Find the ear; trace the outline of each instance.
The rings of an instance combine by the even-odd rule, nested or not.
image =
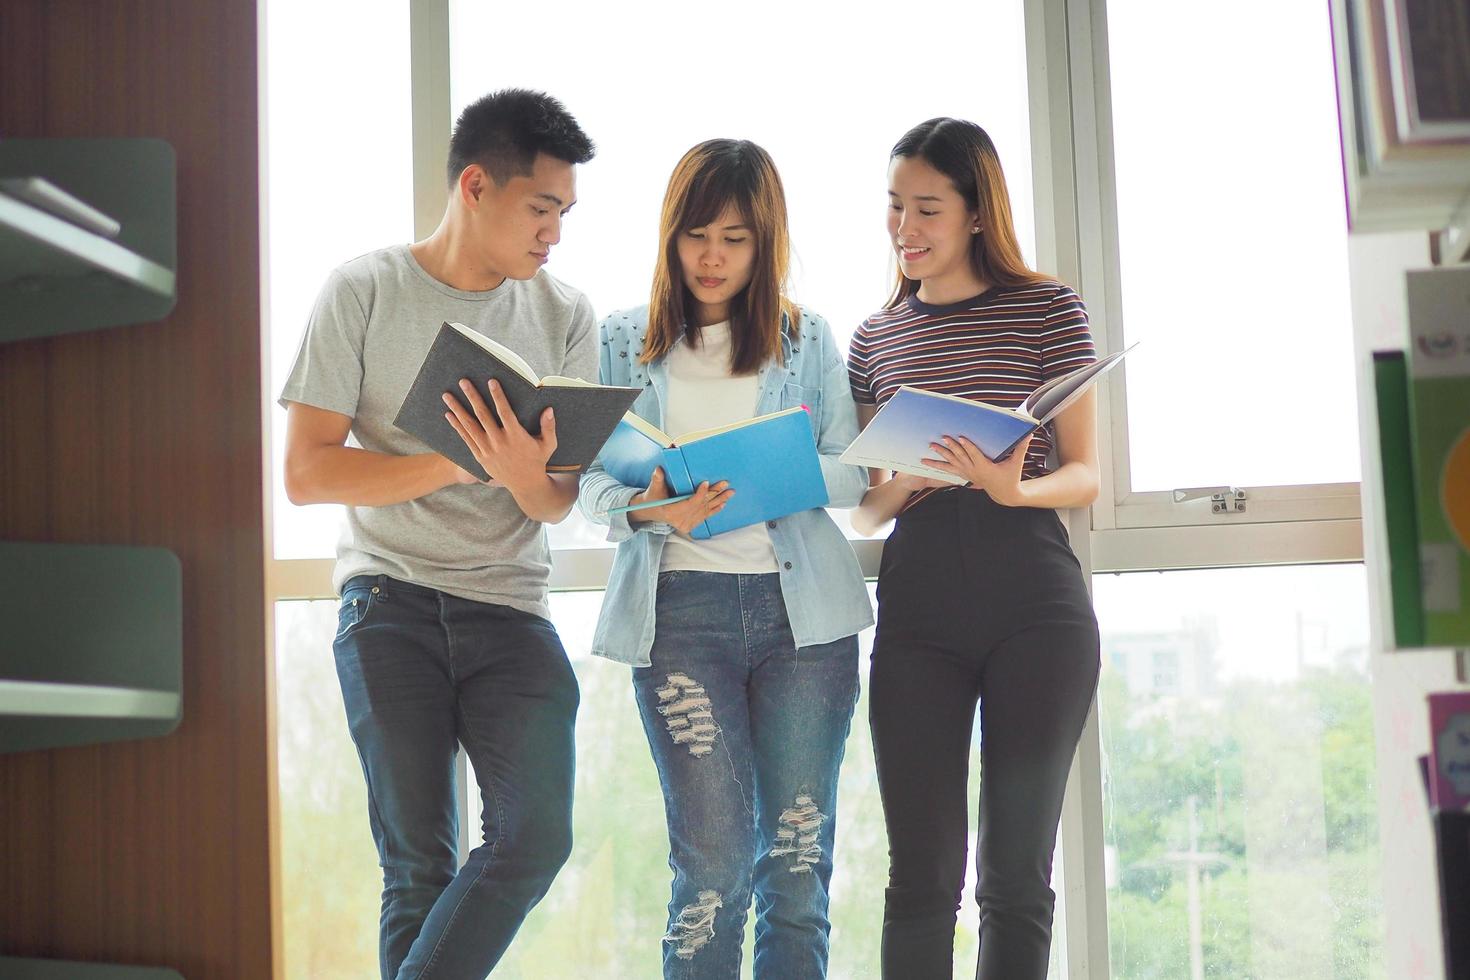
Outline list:
[[[979,211],[971,213],[970,230],[972,234],[977,234],[983,231],[983,224]]]
[[[479,164],[471,164],[461,171],[457,184],[458,193],[466,207],[473,209],[477,206],[484,192],[489,177]]]

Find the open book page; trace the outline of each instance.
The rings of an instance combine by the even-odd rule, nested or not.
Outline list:
[[[805,410],[797,407],[712,428],[692,431],[673,438],[649,422],[630,412],[625,415],[622,421],[662,447],[681,446],[765,421]]]
[[[883,458],[871,458],[858,454],[841,456],[841,462],[876,469],[908,474],[936,480],[958,486],[966,485],[968,481],[963,477],[947,472],[935,469],[916,462]]]
[[[1039,424],[1046,424],[1081,397],[1094,382],[1120,362],[1137,344],[1124,350],[1115,352],[1097,361],[1046,382],[1029,396],[1018,411]]]
[[[453,329],[500,360],[533,385],[541,385],[541,380],[527,362],[508,347],[457,322],[447,324]]]
[[[804,408],[796,407],[736,422],[723,426],[693,431],[682,434],[675,439],[674,444],[685,445],[741,428],[806,410]]]
[[[451,327],[507,365],[532,384],[541,387],[599,387],[594,383],[581,379],[555,375],[539,378],[527,362],[508,347],[458,323],[449,323]]]
[[[543,387],[598,387],[599,385],[582,379],[562,376],[553,375],[542,378],[539,384]]]
[[[623,417],[622,421],[660,446],[666,448],[674,446],[676,442],[669,436],[651,423],[631,412],[627,412]]]

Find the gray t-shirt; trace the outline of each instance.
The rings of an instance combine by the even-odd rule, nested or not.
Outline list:
[[[352,417],[348,446],[402,456],[428,451],[418,440],[393,427],[392,421],[443,321],[457,321],[501,342],[522,356],[539,375],[557,374],[598,380],[597,332],[589,301],[581,294],[542,271],[528,281],[507,280],[495,289],[482,292],[457,290],[431,277],[403,244],[358,257],[333,271],[322,289],[280,399],[282,406],[295,401]],[[549,618],[546,596],[551,559],[542,524],[523,515],[508,490],[473,484],[447,487],[412,501],[382,507],[349,507],[334,571],[334,587],[359,574],[383,574],[472,600],[502,604]]]

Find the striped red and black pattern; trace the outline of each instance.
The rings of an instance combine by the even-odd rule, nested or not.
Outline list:
[[[926,304],[911,296],[899,306],[873,314],[859,326],[851,341],[848,364],[852,392],[857,403],[882,406],[903,384],[1012,408],[1019,406],[1032,391],[1051,378],[1097,359],[1085,307],[1073,289],[1055,281],[1015,287],[995,287],[976,297],[942,307]],[[1032,478],[1046,473],[1046,459],[1054,444],[1053,433],[1046,427],[1032,439],[1022,477]]]

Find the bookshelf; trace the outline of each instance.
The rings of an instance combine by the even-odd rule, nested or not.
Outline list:
[[[160,691],[138,688],[0,679],[0,714],[14,718],[68,718],[174,720],[179,714],[180,698],[178,692]]]
[[[182,613],[181,576],[177,558],[165,549],[19,542],[0,542],[0,691],[0,752],[15,752],[161,735],[175,729],[181,716]],[[42,178],[118,223],[115,236],[91,229],[0,186],[0,344],[161,319],[176,302],[176,163],[173,148],[162,139],[0,139],[0,178]]]
[[[19,958],[0,956],[0,975],[9,980],[182,980],[181,975],[172,969]]]
[[[1446,976],[1444,965],[1453,954],[1439,929],[1444,889],[1440,836],[1416,758],[1430,749],[1430,728],[1426,699],[1429,693],[1457,688],[1455,659],[1449,647],[1399,647],[1395,630],[1384,466],[1408,465],[1381,451],[1373,351],[1405,351],[1410,334],[1405,271],[1433,266],[1428,234],[1421,230],[1396,233],[1351,235],[1349,243],[1361,445],[1364,555],[1368,589],[1377,765],[1374,778],[1380,817],[1381,878],[1386,929],[1384,951],[1386,976]]]
[[[133,139],[0,139],[0,178],[41,177],[121,223],[115,239],[99,234],[0,190],[0,343],[159,320],[170,313],[176,300],[176,164],[172,148],[165,140]]]
[[[1470,260],[1470,109],[1443,105],[1453,101],[1454,76],[1436,56],[1451,52],[1456,41],[1443,25],[1411,19],[1402,0],[1330,0],[1331,16],[1349,222],[1354,232],[1430,231],[1444,234],[1450,262]],[[1453,114],[1449,121],[1426,123],[1417,110],[1420,103],[1440,101],[1440,110]],[[1443,80],[1448,98],[1432,99],[1427,79]],[[1416,78],[1423,89],[1415,96]]]
[[[0,689],[0,753],[164,735],[178,726],[182,711],[182,604],[180,563],[172,552],[159,548],[5,542],[0,547]]]
[[[164,546],[182,561],[183,723],[169,736],[0,755],[0,907],[0,955],[156,968],[146,980],[270,978],[281,953],[279,915],[271,903],[279,869],[273,827],[267,618],[264,610],[260,216],[265,38],[258,4],[203,0],[158,5],[102,0],[83,4],[6,0],[0,6],[0,146],[14,138],[53,138],[70,149],[61,164],[102,169],[91,181],[99,193],[68,187],[60,169],[39,173],[122,223],[121,245],[176,273],[177,304],[167,314],[156,305],[128,326],[72,323],[57,314],[30,340],[8,332],[0,347],[0,541]],[[177,197],[138,190],[121,162],[70,140],[71,137],[161,137],[177,157]],[[98,686],[169,690],[171,685],[124,674]],[[44,979],[89,980],[97,974],[50,962]],[[155,222],[127,199],[162,199],[166,217]],[[167,237],[164,250],[128,236],[151,226]],[[0,666],[13,648],[9,623],[0,627]],[[78,316],[97,316],[96,299],[76,304]],[[16,964],[2,962],[0,977],[12,980]],[[135,980],[115,969],[106,980]],[[124,139],[92,145],[123,149]],[[0,321],[12,309],[0,299]],[[73,602],[70,616],[89,612]]]

